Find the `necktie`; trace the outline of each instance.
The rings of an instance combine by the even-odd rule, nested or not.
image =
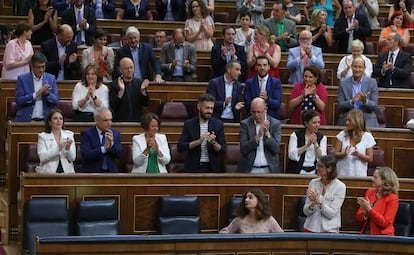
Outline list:
[[[104,171],[108,170],[108,167],[106,154],[103,155],[102,166],[102,170],[106,170]],[[101,145],[102,146],[104,146],[106,138],[105,134],[106,133],[102,131],[101,136],[102,134]]]
[[[260,87],[261,91],[265,91],[266,89],[265,79],[260,79]]]
[[[387,70],[385,75],[386,75],[385,85],[388,86],[388,85],[391,86],[392,84],[392,70],[390,69],[388,70]],[[389,58],[388,63],[393,63],[393,52],[391,52]]]
[[[303,67],[305,68],[308,64],[308,55],[305,55],[303,59]]]
[[[77,34],[76,39],[77,45],[82,45],[82,40],[81,35],[82,29],[80,29]],[[81,10],[78,10],[77,16],[77,20],[78,26],[82,20]]]

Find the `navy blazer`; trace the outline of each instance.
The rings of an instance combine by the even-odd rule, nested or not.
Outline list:
[[[201,147],[200,145],[190,150],[189,147],[189,143],[200,138],[200,124],[199,117],[195,117],[184,122],[184,126],[180,137],[177,146],[178,151],[188,151],[188,153],[184,163],[184,172],[195,172],[198,168],[200,161],[201,151]],[[208,131],[210,132],[214,131],[216,136],[216,140],[221,146],[221,150],[217,152],[214,149],[212,143],[207,143],[208,153],[211,167],[211,171],[216,172],[223,172],[223,157],[226,150],[226,145],[224,133],[224,127],[223,122],[215,118],[211,118],[208,123]]]
[[[150,74],[148,65],[150,62],[155,73],[161,75],[161,69],[160,64],[154,53],[150,44],[146,43],[139,42],[139,63],[142,75],[142,79],[150,79],[152,75]],[[129,44],[127,44],[120,48],[119,48],[116,55],[114,69],[112,77],[114,79],[118,78],[121,74],[119,70],[119,64],[121,59],[125,57],[129,57],[132,61],[133,59]]]
[[[16,85],[15,98],[17,106],[17,109],[15,121],[18,122],[30,122],[32,118],[32,114],[35,102],[33,99],[34,87],[34,80],[32,72],[30,72],[18,76]],[[55,78],[50,74],[44,73],[42,77],[42,84],[45,84],[46,80],[50,86],[49,95],[42,95],[43,107],[43,115],[46,120],[48,115],[51,108],[56,107],[59,103],[59,97]]]
[[[281,105],[282,99],[282,88],[280,80],[269,75],[267,80],[266,89],[268,99],[266,103],[268,108],[267,113],[274,118],[279,119],[279,110]],[[257,75],[255,77],[248,79],[245,84],[245,90],[244,94],[245,102],[245,107],[249,115],[250,113],[250,106],[253,99],[260,96],[259,80]]]
[[[223,42],[219,44],[215,44],[212,49],[211,52],[211,64],[214,72],[213,77],[217,77],[223,75],[225,72],[225,68],[227,63],[225,58],[224,60],[221,53],[221,47],[223,46]],[[246,53],[243,46],[242,46],[235,44],[234,45],[236,51],[235,55],[237,56],[237,61],[239,61],[241,65],[241,74],[239,78],[239,82],[244,82],[246,80],[247,68]]]
[[[80,146],[82,158],[82,164],[80,172],[91,173],[97,173],[101,172],[103,159],[104,155],[101,151],[101,140],[96,128],[96,125],[92,127],[81,131],[81,139]],[[118,130],[111,128],[111,130],[113,133],[113,140],[114,144],[106,153],[108,167],[110,172],[118,172],[117,161],[116,161],[122,153],[122,148],[120,134]]]
[[[104,17],[104,19],[112,19],[116,18],[115,15],[115,0],[107,0],[107,4],[102,6],[103,13]],[[91,9],[95,10],[95,15],[96,13],[96,2],[95,4],[90,0],[85,0],[84,4],[89,6]]]
[[[171,0],[171,4],[172,14],[175,22],[176,21],[185,21],[186,19],[186,9],[185,0]],[[155,4],[156,8],[158,14],[156,18],[158,20],[164,20],[165,16],[167,12],[167,5],[168,1],[166,0],[155,0]]]
[[[220,119],[224,108],[224,102],[226,98],[224,75],[211,79],[209,82],[208,87],[206,92],[214,96],[215,96],[216,100],[214,108],[213,117]],[[232,99],[231,104],[232,110],[234,117],[234,122],[239,122],[240,118],[240,114],[238,110],[235,109],[235,105],[239,102],[243,102],[242,95],[242,85],[237,81],[233,81]]]
[[[84,9],[83,18],[86,19],[89,26],[88,30],[85,30],[85,44],[89,46],[91,46],[94,42],[94,34],[96,30],[96,24],[95,9],[92,8],[87,5],[84,5]],[[77,18],[75,14],[74,6],[72,5],[70,8],[65,10],[62,14],[62,24],[67,24],[71,26],[74,34],[73,40],[75,38],[78,32],[76,28],[77,24]]]
[[[391,76],[392,82],[392,87],[389,83],[385,84],[387,82],[386,77],[381,71],[383,63],[388,61],[388,57],[389,51],[381,52],[378,57],[373,69],[372,77],[379,77],[378,85],[379,87],[392,88],[411,88],[410,84],[411,64],[412,66],[411,58],[411,54],[400,49],[400,50],[395,60],[394,65],[394,69]]]
[[[60,68],[59,63],[58,47],[57,45],[56,38],[53,38],[46,41],[41,44],[41,53],[45,55],[47,59],[46,68],[46,72],[53,74],[57,79]],[[80,70],[81,66],[78,60],[74,61],[73,63],[69,63],[69,56],[74,53],[78,54],[77,53],[77,47],[76,43],[72,41],[71,43],[66,46],[66,58],[63,65],[64,67],[64,80],[74,80],[79,79]]]
[[[349,33],[345,31],[348,26],[347,17],[342,13],[339,18],[335,21],[334,28],[334,38],[338,44],[338,53],[347,53],[349,37]],[[355,14],[355,18],[359,23],[358,29],[353,31],[353,40],[358,39],[362,41],[364,45],[364,52],[366,55],[366,37],[371,35],[372,31],[370,25],[366,16],[364,15]]]

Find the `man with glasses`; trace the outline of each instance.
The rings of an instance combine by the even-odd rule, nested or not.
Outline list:
[[[47,59],[43,54],[37,53],[32,56],[31,61],[31,72],[18,76],[17,80],[15,97],[18,110],[17,108],[15,121],[18,122],[43,121],[48,115],[50,109],[57,106],[59,102],[59,97],[55,77],[51,74],[45,72]]]
[[[280,121],[267,115],[267,108],[265,100],[262,98],[258,97],[253,100],[251,106],[251,116],[244,120],[240,124],[240,149],[241,155],[238,170],[239,172],[252,173],[280,173],[279,154],[281,138],[281,125]]]
[[[311,32],[307,30],[303,30],[299,36],[299,46],[289,49],[289,54],[287,64],[287,69],[290,71],[289,84],[295,84],[303,80],[303,71],[305,66],[311,65],[315,65],[321,69],[325,67],[323,59],[322,52],[321,48],[312,45],[312,36]]]
[[[272,11],[272,17],[264,20],[264,24],[269,27],[270,34],[276,36],[276,43],[281,47],[281,51],[286,52],[290,48],[297,46],[297,40],[296,23],[291,20],[286,18],[285,15],[287,8],[285,4],[281,1],[277,1],[273,4]]]

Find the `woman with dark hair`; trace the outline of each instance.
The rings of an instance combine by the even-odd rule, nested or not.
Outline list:
[[[134,166],[131,173],[167,173],[166,165],[170,162],[171,156],[166,135],[158,133],[161,124],[158,115],[150,112],[142,116],[141,125],[145,132],[142,134],[133,136],[132,141],[133,143],[132,150]]]
[[[88,64],[95,64],[99,66],[104,82],[110,82],[112,79],[112,74],[114,66],[114,53],[112,48],[106,46],[107,40],[107,33],[102,29],[96,29],[94,36],[94,44],[90,47],[82,51],[82,66],[84,70]]]
[[[329,233],[339,233],[339,229],[341,226],[341,207],[345,198],[346,191],[346,187],[344,183],[337,179],[336,160],[333,155],[327,155],[322,157],[318,160],[317,167],[317,172],[318,178],[312,179],[309,184],[307,191],[307,196],[305,204],[303,208],[303,212],[307,217],[303,226],[304,232]]]
[[[394,235],[394,221],[398,210],[399,204],[398,192],[399,186],[398,177],[392,169],[388,167],[380,167],[375,170],[372,179],[372,184],[373,188],[367,190],[364,197],[358,197],[357,202],[360,206],[356,214],[357,220],[363,222],[361,230],[361,234],[380,235]]]
[[[414,26],[413,22],[414,20],[414,11],[413,4],[412,0],[392,0],[392,5],[389,11],[388,18],[390,21],[394,13],[398,11],[403,13],[404,18],[407,22],[406,26],[408,27],[406,28],[413,28]]]
[[[315,174],[316,170],[316,165],[317,159],[326,154],[327,148],[327,137],[318,131],[320,124],[320,118],[318,112],[311,110],[306,110],[302,112],[302,121],[305,127],[292,133],[289,140],[288,155],[289,159],[287,172],[290,173],[311,174]]]
[[[5,45],[14,38],[14,30],[15,30],[14,26],[13,26],[9,24],[5,24],[0,26],[1,37],[0,40],[0,45]]]
[[[321,78],[321,72],[319,68],[315,65],[311,65],[304,68],[303,77],[303,82],[296,83],[293,88],[292,92],[290,96],[289,105],[289,110],[292,114],[291,117],[290,124],[301,124],[301,112],[304,110],[315,110],[319,113],[321,125],[327,125],[325,114],[325,107],[328,102],[328,94],[325,86],[320,82]]]
[[[56,32],[58,24],[58,14],[56,10],[51,6],[51,1],[47,0],[36,0],[36,4],[34,8],[29,9],[28,18],[28,22],[32,27],[33,35],[32,33],[31,42],[34,45],[39,45],[43,42],[49,39],[53,38]]]
[[[97,108],[109,108],[109,90],[107,86],[103,82],[103,78],[99,67],[95,64],[87,65],[83,72],[82,76],[82,80],[76,84],[74,89],[72,93],[72,105],[75,112],[74,121],[87,121],[94,122],[94,113]]]
[[[240,14],[240,23],[241,27],[236,29],[235,32],[236,32],[235,37],[235,42],[236,44],[244,47],[245,51],[246,52],[247,52],[250,45],[254,44],[254,31],[256,30],[250,27],[251,23],[251,12],[247,11]]]
[[[64,129],[64,124],[63,113],[59,108],[55,108],[50,111],[46,120],[45,121],[45,131],[38,135],[38,144],[37,148],[40,161],[40,165],[36,168],[36,172],[43,173],[75,173],[73,162],[76,157],[76,149],[73,132]]]
[[[363,113],[360,109],[353,109],[348,112],[346,116],[346,127],[336,136],[335,155],[338,161],[337,164],[338,174],[341,176],[367,176],[368,162],[373,161],[373,147],[376,143],[374,138],[371,133],[367,130]]]
[[[187,15],[187,19],[185,23],[185,34],[186,40],[192,43],[196,46],[196,50],[201,51],[211,51],[213,44],[212,38],[214,34],[214,22],[212,18],[209,14],[206,6],[202,0],[191,0],[188,6]]]
[[[4,52],[2,73],[1,77],[7,79],[17,79],[18,75],[30,72],[30,62],[31,58],[34,53],[32,45],[30,41],[31,36],[32,32],[31,27],[29,23],[25,21],[20,21],[15,28],[15,32],[16,38],[10,41],[6,46]]]
[[[395,11],[393,15],[391,16],[389,25],[381,30],[380,37],[379,35],[378,47],[381,48],[381,52],[389,51],[386,47],[386,40],[389,34],[393,32],[396,32],[400,34],[402,39],[402,47],[406,46],[409,43],[410,39],[410,35],[409,30],[407,27],[407,22],[402,12],[398,11]]]
[[[241,201],[239,205],[234,212],[234,216],[236,216],[230,224],[226,228],[221,229],[219,233],[262,233],[283,232],[283,230],[280,226],[276,220],[272,215],[268,200],[266,196],[262,191],[257,189],[253,189],[248,191],[244,193]]]

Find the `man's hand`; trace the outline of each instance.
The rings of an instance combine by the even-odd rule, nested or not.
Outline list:
[[[106,138],[105,141],[104,147],[107,151],[111,146],[112,148],[113,142],[113,133],[111,129],[108,129],[105,133]]]
[[[77,59],[77,54],[76,53],[72,53],[69,57],[69,63],[72,63],[76,61]]]

